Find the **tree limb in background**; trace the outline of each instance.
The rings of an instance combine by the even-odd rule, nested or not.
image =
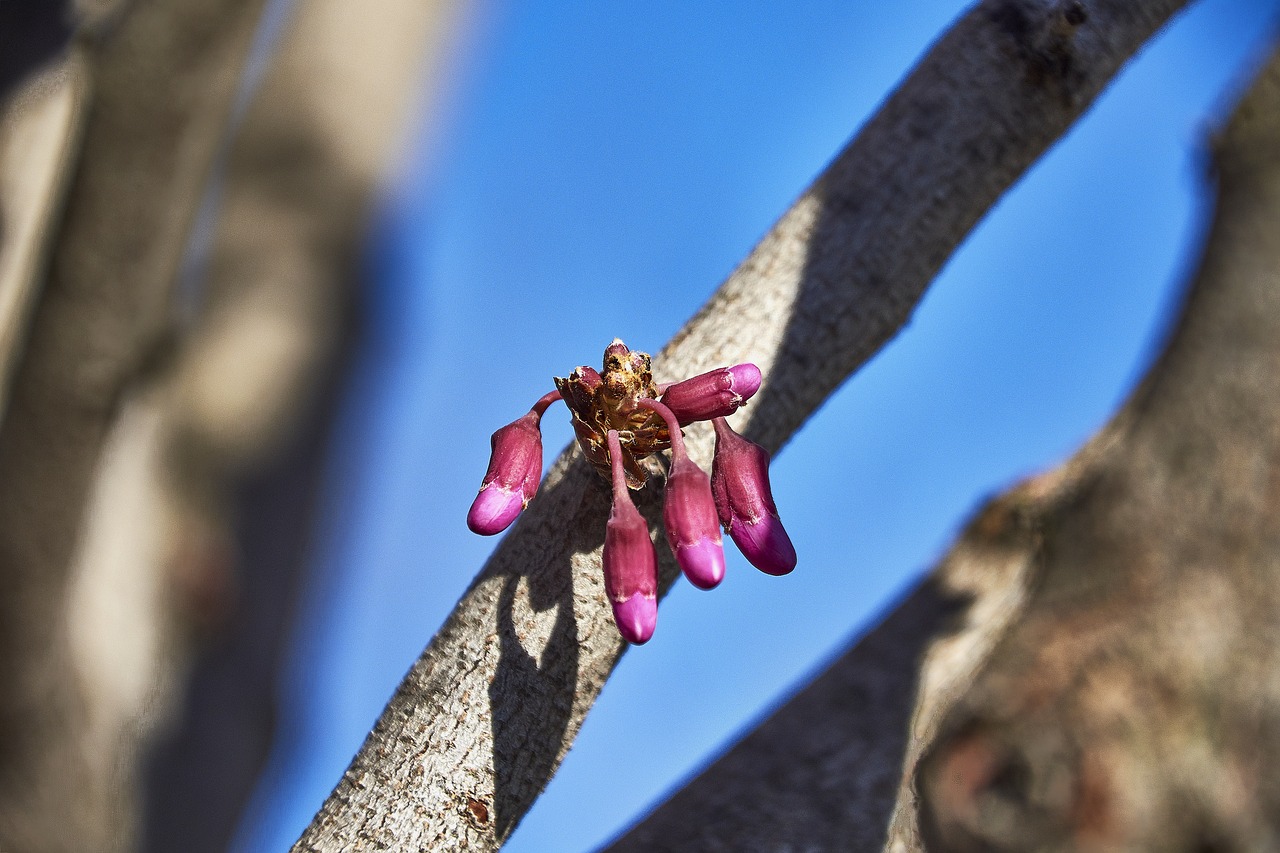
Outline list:
[[[1134,51],[1182,5],[1176,0],[1042,3],[994,0],[971,9],[936,45],[856,137],[654,363],[657,379],[695,374],[725,364],[753,360],[768,378],[750,407],[747,434],[775,451],[843,380],[900,330],[943,262],[1001,194],[1068,128]],[[555,771],[623,649],[606,604],[598,569],[608,494],[572,450],[557,460],[537,500],[499,547],[396,693],[346,773],[294,850],[334,851],[364,844],[408,849],[454,847],[492,851],[506,839]],[[710,460],[710,430],[690,429],[688,450],[701,464]],[[661,498],[656,487],[641,493],[642,511],[655,518]],[[675,577],[674,563],[660,544],[665,584]]]
[[[1025,553],[1033,567],[1026,610],[1010,625],[973,680],[950,689],[934,680],[946,648],[941,646],[926,659],[906,779],[890,834],[899,848],[944,851],[1028,850],[1280,850],[1280,598],[1280,208],[1280,49],[1270,59],[1212,147],[1219,197],[1204,256],[1175,333],[1163,355],[1107,432],[1067,499],[1042,504],[1026,517]]]
[[[613,853],[637,850],[738,850],[757,846],[822,850],[872,850],[883,846],[907,757],[916,741],[908,732],[914,700],[922,682],[929,693],[948,695],[968,683],[1010,621],[1024,608],[1034,563],[1026,547],[1036,534],[1032,519],[1044,508],[1072,497],[1092,459],[1110,444],[1105,432],[1058,471],[1031,480],[992,502],[979,513],[935,574],[918,585],[873,629],[793,698],[608,848]],[[938,638],[948,638],[931,649],[935,665],[923,677],[918,667],[922,656]]]
[[[142,842],[153,849],[222,850],[268,745],[278,653],[298,567],[303,564],[336,374],[349,340],[356,267],[374,192],[401,146],[427,70],[438,94],[441,60],[462,8],[461,0],[386,0],[375,13],[344,0],[297,3],[289,31],[235,140],[222,151],[262,0],[75,0],[76,13],[33,1],[3,6],[0,18],[32,22],[27,32],[0,31],[0,40],[56,52],[47,21],[50,12],[77,22],[75,44],[54,68],[26,81],[0,107],[0,413],[13,398],[0,434],[0,593],[0,725],[0,848],[20,850],[132,850],[143,819]],[[226,153],[221,207],[207,275],[179,272],[216,153]],[[215,652],[200,659],[186,701],[178,701],[197,645]],[[139,792],[143,752],[150,752],[149,791]],[[2,57],[0,88],[8,88],[12,57]],[[140,820],[136,801],[146,798],[150,812]]]
[[[154,486],[167,496],[179,538],[169,560],[191,604],[229,611],[221,625],[212,626],[186,692],[182,718],[160,736],[148,768],[145,850],[225,851],[273,738],[278,675],[294,598],[309,564],[327,439],[352,344],[353,308],[360,300],[358,262],[374,197],[403,146],[413,115],[438,99],[466,5],[462,0],[379,0],[376,14],[350,0],[307,0],[291,10],[262,82],[228,150],[207,272],[189,307],[196,318],[158,395],[166,430],[154,449],[168,464],[168,476]],[[229,608],[216,591],[232,583],[238,592]],[[116,526],[155,524],[155,518],[116,518]]]
[[[1280,747],[1280,697],[1274,686],[1280,635],[1280,247],[1280,52],[1273,57],[1215,146],[1218,206],[1201,267],[1168,348],[1117,418],[1060,470],[1025,483],[983,508],[930,579],[809,686],[612,846],[609,850],[885,849],[893,853],[921,850],[920,811],[931,851],[1097,850],[1264,850],[1280,845],[1280,788],[1274,771]],[[957,622],[955,604],[970,604]]]
[[[87,82],[92,91],[78,154],[67,158],[67,193],[60,220],[47,231],[49,265],[14,374],[0,434],[0,660],[0,846],[15,850],[110,850],[123,843],[130,830],[128,762],[95,753],[83,742],[89,706],[99,701],[78,678],[63,619],[72,560],[91,483],[119,394],[156,350],[167,326],[169,297],[191,217],[230,106],[243,58],[260,10],[260,0],[138,0],[99,34],[81,33],[76,49],[84,52]]]
[[[739,851],[743,850],[870,851],[881,848],[899,784],[917,678],[916,667],[930,639],[954,623],[963,603],[936,582],[927,581],[916,588],[877,626],[818,677],[728,751],[608,847],[609,853],[655,853],[659,851]]]
[[[65,191],[79,153],[80,135],[89,100],[87,73],[83,57],[75,53],[34,74],[8,96],[0,110],[0,421],[4,414],[10,383],[26,338],[26,328],[40,292]]]

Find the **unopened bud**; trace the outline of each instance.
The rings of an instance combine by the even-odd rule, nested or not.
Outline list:
[[[535,494],[539,484],[542,470],[542,445],[539,425],[541,413],[531,410],[528,414],[493,433],[491,440],[492,451],[490,461],[479,492],[472,504],[467,519],[468,527],[477,534],[494,535],[506,529],[515,519]]]
[[[668,542],[680,568],[691,583],[702,589],[711,589],[720,583],[726,573],[721,533],[709,477],[688,455],[675,415],[666,405],[654,400],[642,400],[639,405],[660,415],[667,424],[671,443],[671,466],[667,474],[664,510],[664,527]]]
[[[797,560],[796,552],[780,520],[771,492],[768,473],[769,455],[763,448],[734,432],[722,417],[712,421],[716,432],[716,445],[711,483],[717,509],[721,522],[748,561],[758,569],[772,575],[787,574],[795,568]]]
[[[556,378],[555,382],[568,407],[581,418],[590,418],[592,407],[596,405],[595,394],[603,383],[600,373],[589,366],[583,365],[576,368],[568,378]]]
[[[615,431],[610,431],[607,436],[613,462],[614,480],[613,506],[607,524],[602,558],[605,587],[619,632],[628,642],[639,645],[649,641],[655,629],[657,616],[657,581],[656,558],[646,523],[631,500],[622,470],[620,445]]]
[[[662,395],[661,402],[671,409],[681,426],[695,422],[730,415],[746,402],[759,389],[762,379],[760,370],[753,364],[746,363],[714,370],[669,386]]]
[[[691,583],[702,589],[712,589],[722,581],[725,573],[725,560],[719,523],[708,476],[686,456],[674,461],[667,479],[667,490],[664,508],[664,525],[667,538],[679,566]]]

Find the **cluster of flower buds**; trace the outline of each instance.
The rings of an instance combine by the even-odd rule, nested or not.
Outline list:
[[[768,574],[783,575],[795,568],[797,555],[780,520],[771,493],[768,474],[768,452],[734,432],[725,419],[754,395],[761,383],[760,369],[750,363],[722,368],[667,386],[653,383],[650,356],[615,340],[606,348],[602,372],[582,365],[565,378],[555,378],[557,390],[544,395],[526,415],[493,433],[491,461],[468,517],[469,529],[484,536],[499,533],[511,524],[536,493],[542,466],[540,420],[547,407],[561,398],[570,409],[576,437],[588,461],[613,485],[613,502],[602,557],[605,585],[620,634],[631,643],[642,644],[652,636],[657,621],[657,562],[647,526],[628,493],[644,486],[648,475],[639,462],[652,454],[671,451],[663,516],[667,540],[683,573],[694,585],[709,590],[722,580],[726,569],[720,529],[726,530],[750,563]],[[717,437],[710,478],[687,454],[680,428],[693,422],[711,420]]]

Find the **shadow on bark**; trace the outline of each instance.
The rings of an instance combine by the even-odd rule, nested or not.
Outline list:
[[[4,98],[15,85],[34,69],[50,61],[67,45],[73,35],[72,9],[56,0],[8,0],[0,6],[0,99]]]
[[[1021,0],[988,0],[957,21],[930,52],[964,55],[968,68],[942,67],[923,61],[809,190],[819,203],[792,310],[766,381],[751,404],[756,411],[810,412],[902,329],[951,254],[995,202],[1074,121],[1115,72],[1092,55],[1077,62],[1075,40],[1083,24],[1099,29],[1145,17],[1153,30],[1173,8],[1130,10],[1119,4],[1096,4],[1096,21],[1087,17],[1080,3],[1029,4]],[[777,420],[762,425],[753,418],[744,433],[774,451],[796,427]],[[1012,88],[1017,90],[1017,112],[1010,116],[1007,104],[990,93]],[[970,77],[969,88],[948,92],[951,80]],[[920,232],[944,234],[946,239],[918,242]],[[982,200],[975,204],[956,203],[957,199]],[[884,138],[896,139],[896,145],[884,147]]]
[[[506,840],[557,770],[568,749],[548,750],[547,743],[567,743],[580,675],[580,635],[574,611],[573,558],[594,553],[602,546],[611,500],[609,487],[579,456],[574,465],[586,479],[576,517],[587,521],[579,526],[571,546],[533,572],[506,576],[497,605],[498,663],[489,690],[493,739],[495,838]],[[661,515],[664,492],[660,478],[652,478],[642,490],[632,493],[633,500],[655,534],[659,558],[659,593],[664,594],[680,575],[661,532]],[[534,614],[556,613],[549,631],[540,630],[538,616],[517,626],[517,598],[522,581],[527,587],[528,608]],[[478,801],[467,805],[477,823],[485,807]],[[571,476],[546,492],[571,487]],[[552,504],[554,495],[541,493],[536,500]],[[623,643],[614,664],[627,649]],[[541,650],[531,654],[530,646]]]
[[[563,735],[571,713],[578,670],[578,638],[570,584],[548,583],[547,572],[524,576],[508,576],[499,599],[497,628],[500,650],[496,672],[489,690],[492,713],[495,779],[494,808],[495,831],[500,838],[507,837],[527,808],[527,796],[515,792],[532,784],[542,790],[554,772],[558,756],[528,743],[529,733],[537,726],[548,726]],[[530,605],[539,613],[555,609],[555,621],[547,641],[547,650],[561,650],[543,662],[529,653],[513,621],[515,594],[522,579],[528,583]],[[525,701],[528,690],[540,694],[537,702]],[[567,559],[562,570],[570,572]]]

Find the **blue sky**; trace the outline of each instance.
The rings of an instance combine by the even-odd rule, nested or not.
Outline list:
[[[637,349],[659,350],[867,117],[964,5],[956,2],[875,3],[573,4],[490,2],[471,20],[447,110],[429,117],[377,219],[367,261],[372,324],[332,453],[315,585],[303,601],[282,694],[281,738],[236,846],[243,851],[286,850],[330,790],[401,678],[482,564],[495,542],[469,534],[463,520],[487,461],[489,433],[526,411],[555,375],[592,362],[615,334]],[[1203,0],[1156,38],[1071,133],[1004,198],[953,257],[904,332],[830,399],[774,461],[775,497],[801,558],[797,571],[782,579],[759,574],[730,549],[728,579],[711,593],[680,583],[663,603],[654,641],[625,655],[559,773],[507,846],[514,851],[588,851],[620,831],[835,655],[944,551],[959,525],[984,497],[1062,460],[1106,420],[1153,355],[1199,247],[1207,188],[1203,137],[1277,29],[1276,0]],[[553,410],[543,422],[548,461],[571,439],[567,419]]]

